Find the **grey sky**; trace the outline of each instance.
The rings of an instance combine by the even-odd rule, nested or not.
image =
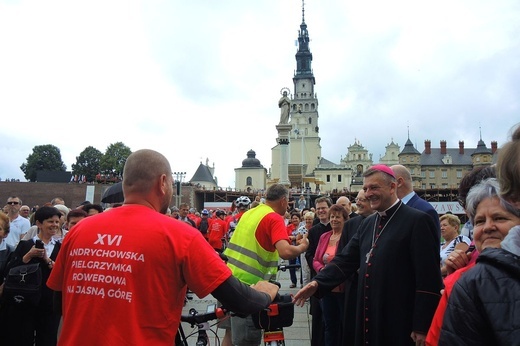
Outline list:
[[[239,167],[249,149],[255,150],[263,165],[269,169],[271,162],[270,149],[275,145],[279,92],[282,87],[293,89],[292,78],[295,67],[295,42],[301,20],[301,0],[266,0],[258,2],[232,0],[212,1],[30,1],[0,0],[0,113],[2,117],[0,149],[0,178],[24,178],[19,168],[35,145],[52,144],[59,147],[68,170],[83,149],[91,145],[104,152],[109,144],[122,141],[132,149],[151,148],[163,153],[171,160],[173,171],[187,171],[189,179],[201,161],[214,162],[221,187],[234,186],[234,168]],[[332,0],[307,0],[305,17],[308,26],[319,105],[322,156],[337,163],[356,138],[373,154],[376,162],[391,139],[403,147],[409,125],[411,139],[422,152],[425,138],[436,148],[440,140],[447,140],[449,147],[457,147],[460,139],[468,147],[475,147],[479,138],[479,126],[487,146],[494,139],[500,146],[507,140],[510,128],[519,121],[520,69],[520,3],[514,0],[482,1],[438,1],[429,3],[400,0],[389,2],[378,0],[359,2]]]

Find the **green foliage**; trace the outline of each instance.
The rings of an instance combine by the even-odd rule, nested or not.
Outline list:
[[[101,172],[104,174],[120,177],[122,177],[123,170],[125,162],[128,157],[132,152],[130,148],[125,145],[121,142],[117,142],[109,145],[106,150],[101,160]]]
[[[29,155],[24,163],[19,167],[23,171],[26,179],[32,182],[35,182],[37,177],[37,171],[66,171],[66,167],[62,160],[60,150],[56,146],[48,144],[49,145],[41,145],[33,147],[33,153]]]
[[[72,174],[80,176],[83,175],[86,177],[87,182],[91,182],[95,180],[97,174],[101,172],[101,162],[103,155],[103,153],[97,149],[91,146],[88,146],[76,158],[76,163],[72,165]]]

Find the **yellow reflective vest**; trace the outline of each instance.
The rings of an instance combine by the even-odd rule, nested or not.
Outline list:
[[[231,270],[233,275],[242,282],[248,284],[254,284],[261,280],[268,280],[275,277],[277,270],[279,256],[276,250],[272,252],[266,250],[260,245],[255,236],[257,228],[262,219],[267,215],[275,211],[264,203],[243,214],[239,221],[230,241],[224,253],[229,259],[227,265]]]

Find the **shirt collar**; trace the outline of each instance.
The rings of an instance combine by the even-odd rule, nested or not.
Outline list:
[[[388,216],[390,217],[395,211],[396,210],[396,206],[401,202],[399,199],[395,199],[397,200],[388,208],[385,211],[381,212],[377,212],[381,217]]]
[[[402,198],[403,203],[406,204],[408,203],[415,194],[415,192],[413,191],[411,192]]]

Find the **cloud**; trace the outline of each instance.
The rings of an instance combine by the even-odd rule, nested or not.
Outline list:
[[[215,173],[222,186],[234,186],[234,168],[240,167],[248,150],[253,149],[266,169],[271,165],[271,148],[276,145],[277,103],[281,87],[293,88],[292,79],[295,68],[295,46],[302,15],[300,2],[268,0],[255,4],[245,1],[94,1],[83,3],[64,1],[0,1],[0,33],[0,43],[5,53],[0,56],[0,110],[3,121],[1,128],[0,178],[24,178],[19,168],[36,145],[53,144],[60,148],[63,159],[69,169],[81,151],[91,145],[104,152],[109,144],[122,141],[133,150],[148,148],[159,150],[169,158],[175,171],[186,171],[189,180],[201,161],[215,162]],[[519,119],[519,64],[520,4],[513,0],[501,0],[491,3],[470,1],[425,3],[408,0],[347,3],[337,0],[306,2],[305,20],[308,26],[319,107],[319,122],[323,157],[338,163],[356,137],[378,159],[391,139],[403,147],[408,135],[422,152],[424,139],[431,139],[434,146],[443,138],[451,148],[463,139],[467,146],[476,146],[481,130],[484,141],[497,140],[501,146],[507,139],[508,131]]]

